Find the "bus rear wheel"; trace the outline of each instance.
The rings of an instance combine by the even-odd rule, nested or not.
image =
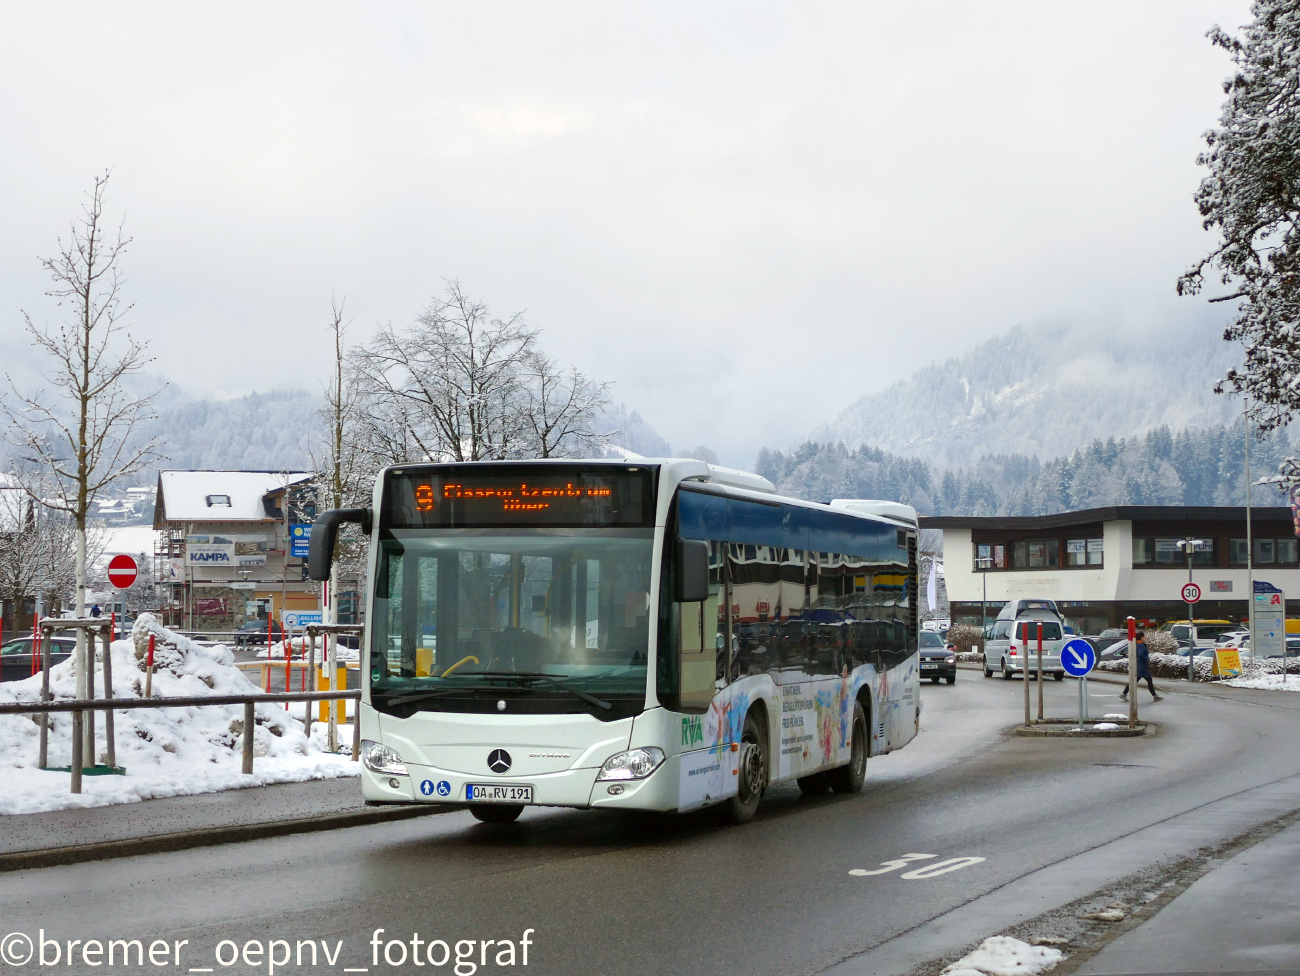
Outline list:
[[[866,716],[860,702],[854,702],[850,758],[847,765],[826,772],[827,778],[832,789],[837,793],[845,794],[861,792],[865,779],[868,748],[867,725]]]
[[[471,804],[469,808],[472,815],[481,822],[492,824],[504,824],[511,823],[518,819],[523,810],[523,805],[499,804]]]
[[[739,754],[737,794],[722,804],[721,815],[724,821],[734,824],[742,824],[753,818],[767,784],[767,759],[766,736],[755,712],[751,710],[746,716],[742,732]]]

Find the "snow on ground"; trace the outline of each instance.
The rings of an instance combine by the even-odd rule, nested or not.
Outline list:
[[[1261,673],[1225,680],[1221,683],[1230,687],[1252,689],[1281,691],[1300,692],[1300,676],[1293,663],[1291,672],[1288,676],[1280,673]]]
[[[83,776],[83,794],[69,794],[69,773],[37,769],[39,732],[36,715],[0,715],[0,775],[7,787],[0,795],[0,814],[95,806],[253,786],[360,775],[349,754],[331,755],[323,750],[325,729],[317,725],[310,740],[304,733],[302,705],[283,706],[269,703],[256,705],[254,774],[242,775],[243,705],[136,709],[116,712],[116,761],[127,770],[124,776]],[[261,690],[235,667],[232,652],[224,645],[202,645],[165,629],[149,614],[138,616],[130,639],[111,643],[114,697],[143,697],[145,656],[150,632],[155,636],[154,697],[169,697],[248,693]],[[50,714],[49,765],[66,767],[70,761],[71,712]],[[0,702],[40,701],[40,675],[0,685]],[[51,691],[56,700],[76,697],[72,660],[51,667]],[[104,712],[95,715],[97,739],[96,763],[105,763]],[[102,697],[103,664],[94,669],[97,695]],[[340,734],[342,745],[350,747],[350,730]]]
[[[1035,976],[1052,968],[1066,957],[1061,950],[1044,946],[1035,946],[1009,936],[995,936],[983,941],[976,950],[942,970],[942,976]]]

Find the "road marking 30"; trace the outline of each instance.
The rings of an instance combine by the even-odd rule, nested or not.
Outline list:
[[[952,858],[923,865],[899,875],[902,880],[922,880],[932,878],[984,862],[986,858],[974,856],[965,856]],[[908,853],[897,859],[881,862],[881,867],[873,870],[860,869],[852,869],[848,872],[851,876],[866,877],[887,874],[908,866],[912,862],[934,859],[939,855],[919,853]]]

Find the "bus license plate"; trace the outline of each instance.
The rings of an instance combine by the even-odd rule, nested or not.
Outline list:
[[[467,800],[471,802],[522,804],[531,804],[533,800],[533,785],[509,785],[497,784],[489,785],[467,784]]]

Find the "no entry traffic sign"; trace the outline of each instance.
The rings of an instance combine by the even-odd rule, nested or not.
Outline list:
[[[1198,584],[1190,582],[1183,585],[1181,592],[1183,602],[1193,604],[1199,601],[1201,597],[1201,590]]]
[[[120,554],[113,557],[108,564],[107,574],[110,583],[116,587],[122,589],[130,588],[135,582],[137,578],[137,564],[130,555]]]

